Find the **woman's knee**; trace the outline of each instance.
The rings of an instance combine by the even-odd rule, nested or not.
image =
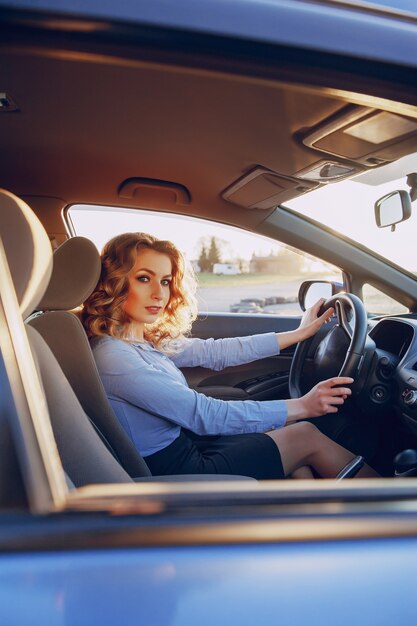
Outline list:
[[[321,433],[314,425],[309,422],[298,422],[281,429],[266,433],[273,438],[280,451],[282,461],[286,475],[290,474],[299,467],[309,465],[311,457],[316,453],[320,445],[319,437]]]
[[[273,438],[277,442],[284,442],[288,443],[299,442],[314,442],[321,434],[318,428],[310,422],[301,421],[289,425],[282,429],[268,432],[266,434]]]
[[[311,456],[316,454],[322,447],[326,439],[327,439],[313,423],[305,421],[307,422],[300,422],[297,424],[301,427],[296,435],[305,442],[308,452],[307,451],[308,456],[307,458],[311,459]]]

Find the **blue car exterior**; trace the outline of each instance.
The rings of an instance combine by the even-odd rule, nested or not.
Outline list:
[[[390,539],[369,540],[304,542],[261,545],[124,549],[98,551],[92,550],[3,555],[0,560],[0,615],[4,624],[22,624],[60,626],[64,624],[112,626],[116,624],[151,624],[155,626],[180,626],[196,623],[206,626],[232,623],[248,626],[258,623],[301,626],[307,624],[375,624],[385,626],[415,622],[416,604],[413,581],[417,572],[416,560],[417,542],[416,538]]]

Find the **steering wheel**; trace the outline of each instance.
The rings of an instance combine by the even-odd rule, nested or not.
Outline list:
[[[330,308],[334,308],[337,318],[337,322],[318,345],[312,360],[312,376],[316,382],[336,376],[349,376],[354,378],[363,357],[367,335],[367,316],[365,308],[361,300],[353,294],[337,294],[325,302],[321,308],[319,315]],[[297,344],[289,373],[289,390],[291,398],[298,398],[302,396],[300,381],[306,358],[313,340],[314,336]],[[351,324],[348,318],[351,313]]]

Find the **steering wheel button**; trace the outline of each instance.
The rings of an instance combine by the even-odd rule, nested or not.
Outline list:
[[[413,406],[417,401],[417,392],[413,390],[408,390],[407,393],[403,394],[403,402],[408,406]]]
[[[388,394],[386,388],[382,386],[379,385],[372,388],[371,394],[374,401],[379,402],[384,402],[387,398]]]

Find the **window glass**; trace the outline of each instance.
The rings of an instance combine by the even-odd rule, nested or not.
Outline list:
[[[377,227],[375,219],[374,205],[378,199],[395,190],[409,190],[405,176],[393,181],[387,174],[388,182],[373,183],[373,178],[384,177],[383,173],[388,164],[376,172],[367,172],[351,179],[332,184],[325,185],[311,193],[304,194],[286,203],[289,208],[334,230],[338,235],[349,238],[354,242],[363,246],[401,268],[405,272],[415,275],[417,271],[414,239],[417,226],[417,211],[413,212],[409,219],[397,225],[395,229]],[[410,173],[417,170],[417,154],[406,157]]]
[[[287,247],[277,241],[239,229],[204,220],[163,213],[77,205],[69,208],[68,215],[74,233],[90,238],[100,251],[106,241],[118,234],[130,231],[142,231],[174,242],[193,266],[198,278],[199,288],[198,292],[199,308],[201,312],[268,313],[274,314],[299,315],[301,311],[298,302],[298,289],[303,280],[318,278],[341,281],[341,272],[328,264]]]
[[[397,315],[407,313],[408,309],[395,300],[385,294],[376,288],[369,284],[364,284],[363,289],[363,301],[368,312],[374,314],[390,314]]]

